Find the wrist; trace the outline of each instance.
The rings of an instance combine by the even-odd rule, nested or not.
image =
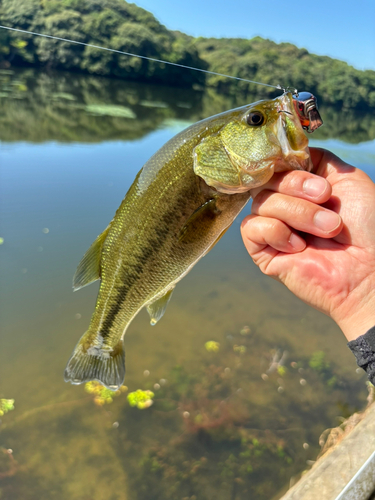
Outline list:
[[[341,317],[335,318],[336,315],[332,315],[332,317],[341,329],[348,341],[354,340],[360,336],[365,334],[369,329],[375,326],[375,295],[373,295],[364,300],[362,304],[357,304],[357,306],[352,308],[352,311],[348,310],[339,316]]]

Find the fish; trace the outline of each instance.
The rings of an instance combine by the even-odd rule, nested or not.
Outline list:
[[[73,279],[73,289],[77,290],[99,279],[100,286],[94,312],[88,328],[79,341],[68,362],[64,375],[65,381],[77,384],[95,380],[115,392],[122,384],[125,376],[124,335],[131,321],[143,307],[147,308],[151,325],[155,325],[164,314],[176,285],[192,268],[195,264],[213,248],[251,198],[251,190],[264,184],[277,172],[296,169],[310,171],[312,167],[307,138],[303,130],[303,109],[290,92],[284,92],[280,97],[245,105],[199,121],[178,134],[161,147],[142,167],[109,225],[95,240],[80,262]]]

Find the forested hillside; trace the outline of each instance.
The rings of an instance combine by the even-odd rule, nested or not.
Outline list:
[[[368,111],[375,108],[375,71],[358,71],[344,62],[327,57],[310,54],[307,50],[288,43],[279,44],[257,37],[250,39],[195,39],[179,32],[170,31],[158,22],[152,14],[123,0],[0,0],[0,23],[4,25],[44,33],[169,61],[272,84],[288,85],[315,93],[326,103],[334,106]],[[261,97],[277,95],[273,89],[179,68],[141,59],[124,56],[97,49],[44,38],[0,30],[0,67],[32,65],[137,80],[191,87],[197,84],[211,86],[228,95],[236,95],[245,98],[249,94]]]
[[[207,64],[201,60],[191,38],[169,31],[155,19],[153,15],[145,10],[121,0],[1,0],[0,5],[0,22],[4,25],[89,43],[160,59],[164,59],[181,64],[206,68]],[[124,56],[94,48],[33,36],[0,30],[0,58],[3,64],[8,62],[13,65],[41,65],[53,68],[86,72],[102,75],[167,83],[174,85],[182,83],[188,87],[196,83],[204,83],[204,74],[197,72],[185,71],[182,76],[179,68],[137,58]]]
[[[375,108],[375,71],[359,71],[346,63],[329,57],[310,54],[307,50],[288,43],[277,44],[269,40],[256,37],[250,40],[240,39],[211,39],[201,38],[196,40],[196,46],[200,55],[208,64],[211,71],[235,75],[242,78],[249,78],[261,82],[295,87],[301,91],[308,90],[321,98],[325,103],[342,107],[358,109]],[[207,76],[207,84],[231,93],[235,91],[244,93],[254,90],[254,85],[243,82],[236,82],[235,86],[230,80],[217,76]],[[272,89],[262,88],[261,93],[271,93]]]

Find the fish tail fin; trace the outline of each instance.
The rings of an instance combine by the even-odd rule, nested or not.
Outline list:
[[[94,380],[99,382],[109,389],[114,391],[118,389],[123,383],[125,375],[125,353],[122,339],[111,351],[91,344],[88,337],[92,335],[88,330],[82,337],[78,343],[66,367],[64,375],[64,381],[77,385]]]

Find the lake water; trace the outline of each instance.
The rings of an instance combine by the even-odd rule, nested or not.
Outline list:
[[[366,404],[366,376],[358,370],[341,332],[331,320],[299,301],[280,284],[262,275],[245,252],[239,233],[240,220],[251,210],[248,206],[217,246],[179,283],[162,321],[150,328],[148,315],[142,310],[128,329],[125,340],[127,360],[126,390],[113,398],[113,402],[103,405],[82,387],[63,383],[64,367],[78,339],[86,329],[95,305],[97,283],[74,294],[71,283],[75,268],[92,241],[107,226],[141,165],[180,129],[201,118],[239,104],[213,93],[156,87],[84,76],[27,71],[0,71],[1,114],[0,118],[1,272],[1,311],[0,398],[15,399],[15,409],[3,416],[0,428],[0,500],[170,500],[174,499],[265,500],[278,499],[293,480],[317,458],[320,434]],[[375,135],[372,117],[360,117],[356,123],[350,111],[336,112],[327,109],[328,122],[310,144],[326,147],[364,170],[375,180]],[[144,410],[129,406],[126,394],[138,389],[154,391],[154,405]],[[218,352],[209,352],[204,345],[208,340],[220,343]]]

